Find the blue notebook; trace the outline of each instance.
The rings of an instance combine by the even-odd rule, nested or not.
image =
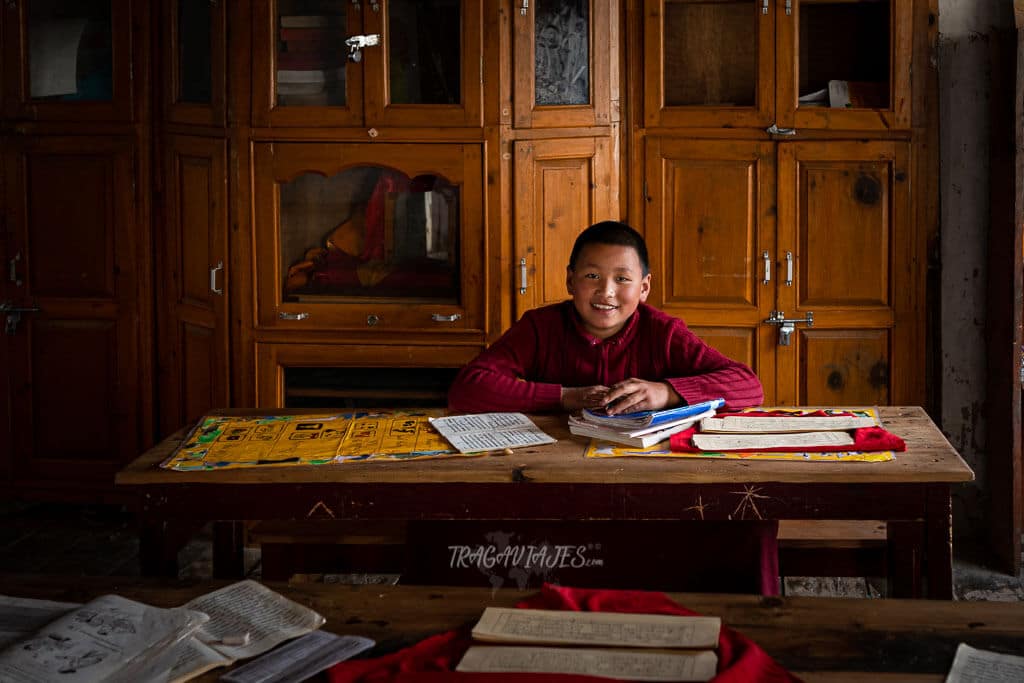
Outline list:
[[[710,410],[715,410],[723,406],[725,402],[721,397],[709,401],[668,409],[652,411],[644,411],[614,415],[608,415],[601,411],[583,410],[583,418],[587,421],[598,425],[611,426],[618,429],[652,426],[677,421],[704,413]]]

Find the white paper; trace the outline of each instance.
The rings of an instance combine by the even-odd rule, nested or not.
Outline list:
[[[199,639],[230,659],[235,660],[261,654],[280,643],[319,628],[326,621],[321,615],[253,581],[242,581],[191,600],[184,607],[209,614],[210,619],[196,635]],[[244,645],[230,644],[235,639],[246,640]]]
[[[777,433],[823,431],[840,431],[879,426],[877,420],[871,417],[842,416],[830,417],[749,417],[728,416],[704,418],[701,422],[701,432]]]
[[[266,654],[261,657],[222,676],[219,680],[228,683],[289,683],[303,681],[339,662],[344,661],[370,648],[375,644],[374,640],[358,636],[340,636],[324,631],[314,631]]]
[[[472,632],[474,639],[495,642],[519,642],[659,648],[713,648],[717,646],[722,620],[716,617],[525,609],[487,607]]]
[[[29,34],[30,47],[29,58],[30,97],[37,98],[58,95],[75,94],[77,90],[77,57],[79,44],[86,22],[84,18],[51,19],[44,23],[32,24]]]
[[[557,441],[542,431],[523,413],[484,413],[436,418],[430,418],[431,425],[458,450],[463,453],[508,449],[553,443]]]
[[[682,654],[656,653],[636,651],[508,646],[473,646],[465,653],[456,670],[462,672],[518,672],[592,675],[625,680],[668,681],[708,681],[715,675],[717,657],[714,652],[706,651]]]
[[[996,653],[971,647],[964,643],[959,643],[952,666],[946,679],[946,683],[1018,683],[1024,680],[1024,657]]]
[[[852,446],[855,440],[846,432],[808,432],[802,433],[768,434],[693,434],[692,444],[699,449],[709,451],[720,451],[777,448],[792,448],[796,449],[823,446]]]
[[[78,603],[71,603],[19,598],[0,595],[0,649],[31,635],[49,623],[66,614],[73,609],[82,606]]]
[[[68,613],[38,630],[34,634],[0,653],[0,681],[16,683],[45,683],[56,680],[71,683],[89,683],[101,681],[139,681],[139,673],[149,659],[169,650],[172,645],[190,636],[205,619],[205,615],[180,608],[168,609],[157,608],[114,595],[104,595]]]

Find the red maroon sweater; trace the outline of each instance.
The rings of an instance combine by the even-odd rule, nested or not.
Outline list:
[[[727,408],[735,409],[760,404],[763,397],[761,382],[749,367],[726,357],[703,342],[687,328],[684,322],[642,303],[621,331],[606,340],[600,340],[585,331],[572,300],[529,311],[492,345],[460,371],[449,391],[449,409],[460,412],[511,411],[538,412],[561,410],[561,388],[600,385],[609,386],[632,377],[652,381],[666,381],[690,404],[721,397],[725,399]]]

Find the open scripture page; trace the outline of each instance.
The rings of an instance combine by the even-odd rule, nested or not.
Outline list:
[[[557,441],[535,425],[527,416],[521,413],[483,413],[434,418],[430,420],[435,429],[458,450],[463,453],[469,453],[517,448],[554,443]]]
[[[663,648],[713,648],[717,646],[721,623],[720,618],[716,617],[540,610],[487,607],[472,632],[473,638],[480,641],[549,644],[570,644],[596,646]]]
[[[795,449],[825,446],[851,446],[856,442],[848,432],[835,431],[775,434],[734,434],[716,433],[708,434],[700,433],[692,435],[692,444],[703,451],[722,451],[751,450],[775,448],[791,448]]]
[[[946,679],[946,683],[1018,683],[1024,680],[1024,657],[997,653],[979,649],[960,643],[956,652],[951,669]]]
[[[794,432],[829,431],[842,431],[854,429],[881,426],[875,417],[841,416],[817,417],[813,416],[799,417],[770,416],[766,417],[752,417],[726,416],[724,417],[707,417],[701,420],[700,428],[702,432],[780,433]]]
[[[472,646],[464,655],[456,670],[462,672],[485,672],[489,673],[512,672],[574,674],[606,677],[621,680],[666,681],[708,681],[716,674],[717,656],[713,651],[701,651],[685,653],[670,653],[579,648],[557,648],[510,646]]]

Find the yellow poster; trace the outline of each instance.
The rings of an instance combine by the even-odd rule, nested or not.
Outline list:
[[[643,448],[622,445],[596,439],[591,439],[584,457],[599,458],[622,457],[665,457],[727,460],[770,461],[861,462],[881,462],[895,460],[895,453],[891,451],[784,452],[780,451],[764,452],[675,452],[671,450],[669,440]],[[740,412],[761,412],[770,411],[784,417],[797,417],[805,415],[847,415],[873,418],[879,426],[881,423],[874,408],[840,408],[818,409],[778,408],[755,407],[746,409]]]
[[[161,467],[182,471],[356,462],[372,460],[407,460],[446,457],[466,457],[454,449],[430,424],[428,414],[416,412],[355,412],[357,413],[238,417],[234,416],[205,416],[179,448],[163,463]]]

